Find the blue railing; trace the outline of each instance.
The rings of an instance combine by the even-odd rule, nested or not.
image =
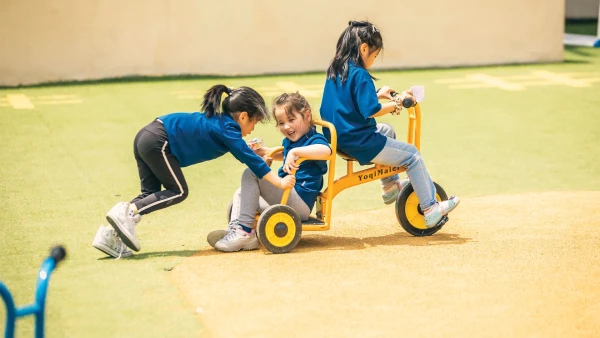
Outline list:
[[[39,271],[36,285],[35,298],[35,303],[18,308],[16,308],[11,294],[5,284],[0,281],[0,294],[5,303],[7,316],[6,321],[5,338],[13,338],[16,321],[19,317],[23,317],[29,315],[35,315],[35,337],[40,338],[44,336],[44,320],[46,295],[49,281],[52,273],[58,262],[65,258],[66,252],[62,246],[57,246],[52,249],[49,257],[44,260]]]

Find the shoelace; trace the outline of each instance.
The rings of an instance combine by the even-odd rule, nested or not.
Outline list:
[[[238,225],[238,221],[236,218],[235,220],[231,220],[228,225],[228,229],[226,229],[230,232],[234,230],[236,225]]]
[[[129,215],[129,208],[131,204],[132,203],[127,203],[127,207],[125,209],[125,218],[127,218],[131,219],[132,223],[132,226],[128,229],[135,237],[135,224],[137,224],[135,221],[134,217],[130,216]]]
[[[227,242],[231,240],[236,237],[236,228],[233,228],[232,230],[228,232],[228,234],[222,239],[225,240]]]
[[[125,246],[123,242],[121,241],[120,240],[120,245],[119,256],[115,259],[118,260],[122,257],[122,254],[125,250]]]
[[[115,259],[117,260],[121,258],[123,253],[126,249],[125,245],[124,244],[120,239],[118,235],[117,235],[115,231],[113,231],[112,235],[115,239],[113,240],[118,241],[119,244],[120,242],[119,249],[119,254],[117,258]]]

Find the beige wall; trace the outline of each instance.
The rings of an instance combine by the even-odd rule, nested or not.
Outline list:
[[[566,0],[566,18],[571,19],[597,19],[599,15],[600,9],[600,0]]]
[[[368,19],[377,24],[384,37],[385,53],[375,66],[381,68],[445,66],[554,61],[562,60],[565,0],[424,0],[407,2],[352,0],[308,0],[300,1],[238,0],[126,0],[3,0],[0,12],[0,85],[30,84],[50,81],[95,79],[131,75],[208,74],[224,75],[324,71],[334,54],[336,40],[350,19]]]

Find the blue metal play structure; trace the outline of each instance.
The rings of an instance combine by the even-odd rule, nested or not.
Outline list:
[[[0,280],[0,294],[6,305],[7,314],[5,334],[5,338],[14,338],[15,324],[17,318],[29,315],[35,315],[35,337],[39,338],[44,336],[44,326],[45,304],[47,290],[50,277],[58,262],[65,258],[66,252],[62,246],[57,246],[52,249],[49,257],[44,260],[39,271],[36,285],[35,298],[35,303],[18,308],[16,308],[11,294],[7,287]]]

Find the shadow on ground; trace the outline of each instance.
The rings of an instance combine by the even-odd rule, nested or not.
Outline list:
[[[380,246],[417,246],[440,245],[460,245],[472,241],[471,238],[462,237],[458,234],[441,233],[425,237],[415,237],[406,233],[401,232],[380,236],[360,238],[320,235],[305,235],[301,240],[292,253],[309,252],[327,250],[357,250]]]

